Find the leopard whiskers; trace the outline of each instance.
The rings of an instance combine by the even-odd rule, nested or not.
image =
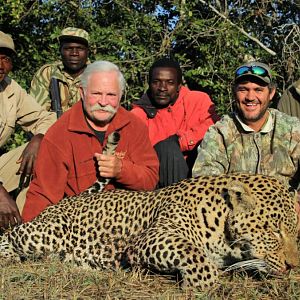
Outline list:
[[[243,270],[247,271],[248,270],[252,270],[256,269],[257,270],[266,272],[267,270],[268,265],[264,260],[260,259],[251,259],[253,260],[241,261],[236,263],[232,265],[227,267],[224,271],[225,272],[233,271],[235,270],[239,270],[239,271]]]

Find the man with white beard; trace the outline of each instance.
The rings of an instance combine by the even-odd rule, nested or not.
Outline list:
[[[49,129],[42,142],[36,164],[34,177],[30,185],[22,215],[23,221],[30,221],[48,206],[59,202],[63,197],[78,194],[93,185],[99,176],[112,179],[105,189],[120,188],[134,190],[150,190],[155,188],[158,178],[159,163],[155,152],[149,140],[147,127],[135,116],[120,106],[120,102],[125,86],[125,80],[117,65],[107,61],[96,61],[87,67],[81,77],[81,101],[75,104]],[[121,136],[114,155],[106,155],[101,152],[106,145],[108,135],[117,130]]]

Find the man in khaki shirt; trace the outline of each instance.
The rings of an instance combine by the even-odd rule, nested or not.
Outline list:
[[[300,119],[300,79],[299,79],[295,82],[285,90],[278,103],[277,109],[289,115],[294,116]]]
[[[8,73],[12,70],[12,60],[16,54],[13,39],[9,36],[0,30],[0,150],[2,155],[0,157],[0,229],[3,227],[13,226],[21,222],[21,217],[19,212],[25,199],[25,192],[19,195],[20,204],[18,203],[19,209],[15,201],[9,193],[17,189],[20,181],[20,177],[26,181],[28,185],[30,179],[40,143],[46,131],[56,120],[55,114],[46,111],[19,85],[12,79],[8,77]],[[13,133],[17,123],[27,132],[31,132],[33,136],[30,142],[8,152],[3,154],[3,147]]]

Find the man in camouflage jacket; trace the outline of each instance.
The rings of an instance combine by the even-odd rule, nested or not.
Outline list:
[[[41,105],[48,111],[54,109],[52,104],[53,96],[50,91],[51,78],[56,78],[58,83],[61,108],[63,112],[70,108],[75,103],[80,100],[79,85],[80,87],[80,76],[85,69],[88,62],[88,53],[89,35],[85,30],[72,27],[69,27],[62,30],[60,37],[59,35],[60,47],[60,51],[62,60],[51,64],[47,64],[41,67],[34,76],[31,83],[30,93],[37,101]]]
[[[276,177],[283,182],[298,190],[299,180],[300,144],[300,122],[298,118],[292,117],[269,107],[269,105],[275,93],[275,85],[273,84],[270,70],[267,65],[257,62],[252,62],[239,67],[236,71],[233,89],[235,98],[234,108],[233,113],[225,116],[218,122],[210,127],[203,140],[201,145],[198,149],[198,155],[193,170],[193,176],[206,175],[214,175],[238,172],[245,172],[253,174],[263,174]]]

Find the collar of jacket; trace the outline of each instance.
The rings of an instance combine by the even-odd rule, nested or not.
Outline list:
[[[273,125],[273,120],[272,114],[269,108],[268,112],[269,112],[267,119],[260,130],[257,132],[262,133],[268,133],[272,131],[274,126]],[[237,112],[234,112],[233,115],[234,117],[246,133],[253,132],[255,133],[256,131],[250,127],[245,123],[242,121]]]
[[[135,105],[140,107],[144,110],[146,114],[149,119],[153,119],[156,116],[157,112],[157,108],[154,106],[153,105],[148,95],[149,90],[148,92],[141,96],[141,98],[133,103]]]

